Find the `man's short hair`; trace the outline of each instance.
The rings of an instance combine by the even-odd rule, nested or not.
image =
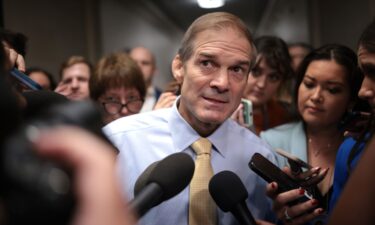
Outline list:
[[[59,78],[62,79],[63,73],[63,71],[67,68],[79,63],[82,63],[88,66],[90,74],[91,74],[92,69],[92,65],[91,64],[87,59],[82,56],[78,56],[74,55],[76,56],[72,56],[65,60],[61,65],[59,72]]]
[[[251,66],[254,64],[256,56],[256,49],[254,45],[253,38],[251,33],[244,22],[238,17],[232,14],[225,12],[215,12],[206,14],[196,19],[190,26],[184,35],[181,45],[181,47],[178,52],[179,55],[183,63],[192,57],[194,46],[194,42],[196,38],[199,33],[208,30],[221,30],[225,28],[233,28],[239,31],[248,41],[251,46],[252,50],[251,61]]]
[[[129,55],[123,52],[113,53],[100,59],[100,60],[96,66],[95,71],[89,81],[90,96],[93,100],[97,100],[102,95],[110,88],[135,88],[139,93],[141,98],[144,99],[146,92],[146,88],[142,73],[135,61],[131,59]]]
[[[375,19],[373,19],[373,20],[365,29],[361,35],[360,39],[359,40],[359,47],[361,47],[365,49],[369,52],[371,53],[375,53]]]

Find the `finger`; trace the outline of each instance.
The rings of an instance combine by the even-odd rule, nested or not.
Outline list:
[[[272,199],[276,198],[276,197],[278,193],[278,184],[276,182],[272,182],[266,185],[266,195]]]
[[[313,176],[309,179],[300,183],[302,187],[307,187],[318,184],[320,182],[325,178],[328,172],[329,168],[326,168],[317,175],[315,176]]]
[[[295,189],[281,193],[278,194],[274,200],[274,210],[277,211],[286,207],[289,203],[294,201],[300,198],[305,195],[305,190],[301,188],[297,189]],[[283,212],[281,212],[281,216]]]
[[[15,64],[16,64],[17,69],[23,72],[27,71],[26,70],[26,67],[24,57],[22,55],[18,54],[17,55],[16,60]]]
[[[324,211],[322,208],[318,208],[313,211],[314,212],[304,214],[300,216],[294,218],[289,222],[284,221],[289,225],[290,224],[295,225],[306,224],[315,218],[321,215]],[[289,211],[288,212],[289,214]]]
[[[242,107],[243,107],[241,103],[233,113],[231,116],[231,118],[237,122],[239,122],[239,111],[241,108]]]
[[[57,87],[56,87],[54,91],[57,93],[61,94],[65,96],[67,96],[71,94],[72,93],[68,87],[68,85],[63,83],[64,82],[60,82]]]
[[[314,212],[309,212],[311,211],[318,206],[319,202],[315,199],[313,199],[300,203],[296,204],[288,208],[288,215],[293,218],[294,218],[298,217],[302,215],[313,213]]]
[[[311,169],[306,171],[299,174],[298,173],[297,179],[299,180],[303,180],[301,181],[307,180],[319,174],[321,170],[321,167],[315,167]]]

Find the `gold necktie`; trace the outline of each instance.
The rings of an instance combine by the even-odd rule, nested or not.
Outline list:
[[[208,139],[204,138],[200,138],[200,139],[193,143],[191,146],[197,155],[195,163],[195,171],[192,180],[190,184],[190,191],[189,214],[189,225],[216,225],[216,205],[212,199],[208,191],[208,184],[210,180],[213,175],[213,171],[211,165],[211,149],[212,145]]]

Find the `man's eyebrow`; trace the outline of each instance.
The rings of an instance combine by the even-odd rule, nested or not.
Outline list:
[[[197,55],[199,56],[211,59],[216,59],[217,57],[217,56],[206,52],[202,52]],[[250,61],[248,60],[239,60],[234,64],[239,65],[250,65]]]
[[[200,56],[213,59],[217,57],[216,56],[212,54],[204,52],[202,52],[197,55]]]
[[[363,65],[362,63],[360,67],[364,74],[375,76],[375,64],[369,63],[364,63]]]
[[[249,66],[250,65],[250,61],[246,60],[241,60],[239,61],[235,64],[240,65],[245,65]]]

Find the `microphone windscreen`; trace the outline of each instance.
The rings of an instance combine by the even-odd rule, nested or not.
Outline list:
[[[134,196],[137,196],[148,183],[150,178],[151,172],[155,169],[156,165],[161,161],[155,161],[146,168],[138,178],[135,184],[134,189]]]
[[[194,173],[195,166],[194,162],[190,156],[184,153],[176,153],[168,156],[159,162],[153,170],[150,175],[148,183],[157,183],[162,188],[163,192],[162,201],[164,201],[176,195],[184,189],[190,182]]]
[[[209,191],[212,197],[220,209],[225,212],[231,211],[237,204],[245,201],[248,197],[248,193],[244,185],[238,176],[234,173],[230,171],[223,171],[218,173],[212,177],[209,183]]]

